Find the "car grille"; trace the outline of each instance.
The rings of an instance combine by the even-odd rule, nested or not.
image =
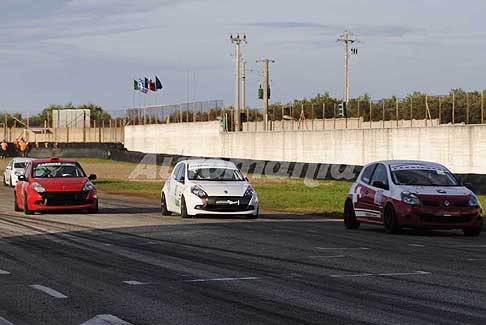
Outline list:
[[[473,215],[457,216],[439,216],[428,214],[424,214],[420,216],[420,220],[424,222],[438,223],[442,223],[446,224],[451,223],[467,223],[471,221],[474,216]]]
[[[91,200],[87,200],[88,191],[80,191],[78,192],[49,192],[41,193],[44,203],[44,205],[49,206],[61,206],[80,205],[87,204],[91,203]]]
[[[422,196],[419,196],[420,199],[424,206],[433,207],[437,207],[444,206],[444,202],[447,200],[449,202],[449,206],[446,207],[467,207],[468,205],[469,198],[459,197],[452,197],[434,198],[434,199]]]
[[[245,197],[208,197],[208,204],[204,206],[202,205],[197,206],[196,209],[207,211],[218,212],[241,212],[251,210],[253,209],[253,206],[248,206],[251,198]]]

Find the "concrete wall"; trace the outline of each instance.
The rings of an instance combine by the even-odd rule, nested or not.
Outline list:
[[[217,122],[197,123],[139,126],[128,126],[125,130],[125,146],[128,150],[149,153],[161,153],[192,156],[220,157],[259,160],[356,165],[363,165],[372,161],[386,159],[416,159],[434,161],[443,163],[456,173],[473,174],[486,174],[486,125],[444,125],[436,127],[393,128],[377,129],[349,129],[282,132],[277,131],[261,132],[220,133],[218,121]]]

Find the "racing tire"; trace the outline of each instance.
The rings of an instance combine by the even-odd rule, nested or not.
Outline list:
[[[472,237],[477,237],[481,234],[483,226],[484,226],[484,219],[482,219],[481,222],[480,226],[476,228],[464,228],[463,231],[465,236]]]
[[[90,214],[97,214],[99,211],[98,205],[98,201],[97,200],[96,205],[94,208],[91,208],[87,209],[87,212]]]
[[[248,214],[247,219],[257,219],[259,216],[259,209],[257,209],[256,213],[251,215],[249,215]]]
[[[4,175],[3,180],[3,184],[4,186],[8,186],[8,184],[6,182],[6,178]]]
[[[182,197],[181,200],[181,217],[185,219],[190,218],[192,218],[192,216],[188,214],[187,209],[187,208],[184,197]]]
[[[400,233],[402,229],[398,221],[394,208],[391,204],[388,204],[385,208],[383,220],[384,222],[384,228],[386,233],[389,234],[396,234]]]
[[[14,211],[19,212],[24,211],[18,206],[17,202],[17,198],[15,192],[14,193]]]
[[[26,193],[24,196],[24,208],[23,210],[25,215],[32,215],[33,213],[33,211],[29,210],[28,205],[28,199]]]
[[[12,177],[10,177],[10,179],[9,186],[13,188],[14,186],[12,181]]]
[[[360,224],[360,223],[356,218],[356,217],[352,201],[348,200],[345,202],[344,211],[344,224],[346,229],[355,229],[359,228]]]
[[[161,215],[164,216],[169,216],[171,214],[170,212],[167,208],[167,203],[166,201],[165,194],[162,194],[161,203]]]

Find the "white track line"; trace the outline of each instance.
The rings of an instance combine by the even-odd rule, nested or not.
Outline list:
[[[382,276],[398,276],[419,275],[427,275],[431,274],[430,272],[420,271],[415,271],[415,272],[395,273],[380,273],[376,274],[366,273],[353,274],[343,275],[330,275],[330,276],[335,278],[350,277],[361,277]]]
[[[425,245],[419,244],[408,244],[408,246],[415,247],[425,247]]]
[[[106,314],[104,315],[98,315],[95,317],[87,321],[82,323],[81,325],[133,325],[113,315]]]
[[[0,317],[0,325],[15,325],[4,318]]]
[[[30,285],[31,288],[41,291],[49,295],[58,299],[64,299],[68,298],[67,296],[51,288],[41,285]]]
[[[340,255],[326,256],[318,255],[316,256],[309,256],[309,258],[329,258],[327,259],[332,258],[343,258],[346,256],[344,255]]]
[[[202,282],[221,281],[231,281],[250,280],[256,280],[261,279],[258,277],[238,277],[234,278],[218,278],[206,279],[202,279],[184,280],[180,282]]]
[[[130,285],[144,285],[148,283],[142,282],[141,282],[133,280],[128,280],[130,281],[123,281],[123,283]]]
[[[0,275],[7,275],[12,274],[10,272],[3,270],[0,269]]]
[[[485,261],[486,259],[482,258],[468,258],[467,261]]]
[[[315,247],[315,249],[322,250],[368,250],[371,248],[363,247],[356,247],[352,248],[348,247],[330,247],[326,248],[322,247]]]

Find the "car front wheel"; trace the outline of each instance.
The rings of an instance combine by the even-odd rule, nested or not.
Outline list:
[[[28,199],[26,193],[24,196],[24,213],[27,215],[32,215],[33,213],[33,211],[29,210],[28,205]]]
[[[14,193],[14,210],[17,212],[19,212],[23,210],[18,206],[17,199],[15,192]]]
[[[384,216],[384,226],[386,233],[391,234],[397,234],[401,232],[401,227],[398,221],[394,208],[391,204],[388,204],[385,209]]]
[[[191,218],[192,216],[188,214],[187,209],[186,203],[184,197],[182,197],[181,200],[181,214],[182,218]]]

